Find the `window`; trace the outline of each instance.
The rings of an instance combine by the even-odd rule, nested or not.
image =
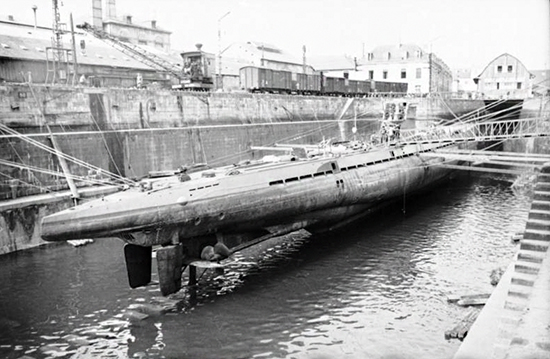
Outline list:
[[[368,59],[369,61],[374,59],[374,54],[372,53],[368,53]]]
[[[371,79],[371,81],[374,77],[374,72],[375,71],[371,70],[369,72],[369,79]]]
[[[521,89],[522,88],[522,84],[523,83],[519,82],[517,84],[517,89]]]
[[[406,69],[402,69],[401,72],[401,78],[404,79],[406,78]]]
[[[421,85],[416,85],[415,88],[415,92],[417,93],[421,93]]]
[[[382,74],[383,79],[387,79],[388,77],[388,71],[386,70],[384,70]]]
[[[496,84],[496,89],[499,90],[500,88],[500,84],[498,81]]]
[[[416,71],[416,78],[419,79],[421,78],[422,69],[421,68],[417,68]]]
[[[499,65],[497,67],[497,72],[501,73],[502,71],[502,67],[503,66]]]
[[[510,74],[513,70],[513,66],[512,65],[508,65],[507,70]]]
[[[387,55],[387,59],[390,60],[391,60],[391,52],[388,52]]]

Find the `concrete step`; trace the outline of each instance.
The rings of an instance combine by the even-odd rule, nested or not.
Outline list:
[[[550,230],[535,229],[527,228],[526,229],[523,238],[526,239],[531,239],[543,241],[550,241]]]
[[[516,290],[510,289],[508,292],[508,297],[515,297],[523,299],[528,300],[531,293],[531,291],[526,292],[528,291]],[[528,287],[522,287],[525,288],[530,288]]]
[[[528,220],[533,219],[547,220],[550,221],[550,210],[531,209],[529,213]]]
[[[535,189],[533,199],[536,200],[543,200],[550,201],[550,191],[536,190]]]
[[[549,231],[549,235],[550,233],[550,220],[540,219],[528,219],[527,223],[526,224],[526,230],[528,229],[543,230]]]
[[[527,287],[533,287],[535,282],[536,276],[533,275],[525,275],[522,273],[517,273],[511,279],[511,283],[517,285],[519,285]],[[526,276],[529,276],[529,279],[525,279],[528,277]]]
[[[519,324],[521,323],[521,315],[517,315],[520,313],[516,312],[504,311],[499,318],[499,324],[502,326],[506,326],[515,327]]]
[[[531,210],[535,209],[542,210],[550,210],[550,201],[533,200],[531,203]]]
[[[508,296],[504,304],[504,308],[508,310],[515,311],[522,311],[526,308],[528,301],[522,298],[512,297]]]
[[[535,188],[535,191],[539,190],[546,191],[550,191],[550,179],[546,179],[543,181],[538,181],[535,185],[534,190]]]
[[[549,247],[550,243],[549,241],[544,241],[533,239],[526,238],[524,237],[520,242],[520,250],[533,251],[542,252],[546,253]]]
[[[514,265],[514,270],[516,273],[537,274],[539,273],[540,269],[540,265],[536,265],[536,264],[521,262],[523,263],[518,263]]]
[[[535,251],[525,250],[520,250],[517,257],[517,261],[521,261],[535,263],[542,263],[542,262],[546,257],[546,252]]]

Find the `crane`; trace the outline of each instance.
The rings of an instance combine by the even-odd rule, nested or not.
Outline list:
[[[101,30],[96,29],[91,24],[84,22],[86,23],[77,26],[77,28],[81,29],[91,34],[109,44],[113,47],[127,55],[157,70],[166,72],[181,81],[184,78],[181,71],[181,68],[174,64],[136,45],[129,43],[120,41],[119,39]]]

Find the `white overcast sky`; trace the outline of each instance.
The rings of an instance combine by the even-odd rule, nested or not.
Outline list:
[[[222,48],[234,42],[257,41],[273,44],[301,58],[302,46],[306,44],[308,56],[345,54],[359,57],[376,46],[403,43],[414,43],[434,52],[453,68],[472,68],[474,72],[482,70],[492,59],[506,52],[518,57],[530,70],[550,69],[550,0],[116,0],[117,16],[132,15],[134,23],[143,24],[155,19],[159,27],[171,31],[172,48],[177,51],[194,49],[194,43],[202,43],[205,51],[218,53],[218,22],[221,26]],[[52,0],[1,0],[0,19],[13,15],[17,21],[33,24],[33,5],[37,6],[38,25],[52,26]],[[91,22],[92,0],[59,0],[62,22],[69,23],[69,14],[73,13],[74,23]],[[231,14],[218,21],[226,12]]]

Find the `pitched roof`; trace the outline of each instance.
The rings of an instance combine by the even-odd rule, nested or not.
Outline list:
[[[252,58],[255,59],[263,58],[269,61],[296,64],[302,64],[302,59],[273,45],[259,42],[247,41],[249,42],[239,42],[231,44],[224,53],[224,56],[242,59],[248,59]]]
[[[355,69],[355,63],[354,59],[348,56],[342,55],[327,55],[323,56],[318,56],[310,58],[308,61],[311,65],[317,71],[328,71],[347,70],[351,70]]]
[[[52,39],[53,34],[51,29],[42,27],[35,29],[31,26],[27,25],[8,23],[0,21],[0,57],[29,60],[46,61],[46,47],[52,47]],[[88,33],[75,32],[75,40],[77,52],[77,61],[81,64],[114,67],[137,69],[142,70],[156,70],[119,51],[108,44]],[[180,64],[181,58],[177,53],[166,53],[153,48],[142,46],[148,51],[156,55],[176,64]],[[64,48],[70,48],[70,36],[64,35]],[[81,48],[81,43],[84,43],[84,49]]]
[[[523,63],[516,57],[508,53],[504,53],[496,57],[488,63],[485,67],[477,77],[478,78],[480,78],[483,73],[485,72],[488,67],[498,59],[505,56],[508,56],[516,60],[522,66],[527,69]],[[532,76],[534,75],[528,70],[527,70],[531,77]]]

